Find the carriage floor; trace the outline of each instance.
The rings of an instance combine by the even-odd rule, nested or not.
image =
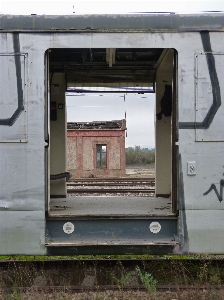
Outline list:
[[[173,215],[171,205],[171,199],[159,197],[127,196],[68,196],[65,198],[51,198],[50,203],[50,208],[49,215],[57,217],[58,215],[63,217],[68,216],[112,216],[116,217],[123,216],[169,216]]]

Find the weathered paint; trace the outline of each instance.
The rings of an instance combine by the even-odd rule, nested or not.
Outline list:
[[[171,191],[172,170],[172,166],[171,157],[172,153],[171,124],[171,117],[169,116],[166,117],[163,115],[161,120],[156,119],[155,124],[155,134],[156,138],[155,140],[156,158],[155,165],[156,181],[155,183],[156,195],[170,195]],[[164,94],[166,84],[167,85],[172,85],[173,72],[174,50],[172,49],[166,49],[164,55],[164,59],[160,64],[157,69],[156,84],[156,114],[161,111],[161,100]]]
[[[224,124],[223,111],[223,63],[224,45],[223,41],[224,17],[223,13],[191,16],[172,15],[118,16],[21,16],[0,16],[1,28],[0,36],[1,90],[0,101],[2,109],[0,113],[0,150],[1,154],[0,165],[0,183],[1,187],[0,204],[0,254],[46,254],[45,241],[45,210],[47,199],[47,186],[46,137],[46,121],[44,117],[47,107],[47,80],[46,73],[47,65],[44,60],[46,51],[51,48],[95,48],[99,47],[106,48],[153,48],[174,49],[178,52],[177,70],[177,82],[179,137],[177,144],[179,151],[179,161],[178,180],[179,190],[177,194],[179,215],[178,220],[178,237],[180,242],[179,253],[223,253],[224,228],[224,202],[221,196],[223,189],[223,157],[224,149],[222,129]],[[188,176],[187,165],[188,161],[195,161],[197,168],[197,175]],[[209,97],[206,98],[202,88],[195,87],[201,82],[203,72],[204,83],[208,85]],[[7,73],[4,77],[2,66],[10,62]],[[65,253],[61,247],[56,250],[48,250],[48,253]],[[134,247],[126,247],[126,252],[138,251],[138,246]],[[68,249],[76,253],[80,253],[75,246]],[[87,251],[97,253],[97,247]],[[10,97],[12,109],[7,106]],[[148,245],[147,252],[154,252]],[[103,230],[103,221],[99,230]],[[6,111],[6,116],[1,113]],[[194,109],[198,105],[199,110]]]
[[[17,207],[17,210],[13,211],[10,210],[6,211],[0,211],[0,251],[1,255],[14,255],[18,254],[31,255],[46,255],[45,240],[45,211],[27,211],[23,208],[20,211]],[[25,207],[25,203],[24,202],[22,207]]]
[[[144,31],[148,32],[153,31],[180,31],[184,32],[205,30],[218,31],[222,31],[224,28],[223,14],[209,13],[211,14],[185,15],[174,14],[138,14],[130,15],[132,14],[116,15],[86,15],[48,16],[42,15],[20,16],[0,15],[0,26],[1,30],[12,31],[21,31],[25,30],[32,31],[58,31],[56,32],[65,31],[74,31],[89,32],[104,31],[108,32],[115,31],[119,31],[124,32],[129,31]]]
[[[50,154],[49,152],[50,160],[50,175],[54,175],[66,172],[67,165],[66,164],[67,160],[66,159],[66,129],[67,125],[66,114],[66,102],[65,98],[66,82],[64,73],[55,73],[51,80],[51,90],[50,101],[55,101],[56,105],[57,115],[57,120],[50,120]],[[63,179],[50,180],[50,195],[55,195],[66,196],[67,191],[66,190],[66,178],[61,178]],[[63,109],[58,109],[58,106],[62,104]],[[53,92],[54,84],[56,84],[57,87]]]
[[[48,238],[46,243],[50,246],[56,246],[53,244],[63,244],[63,242],[68,246],[77,246],[92,245],[96,244],[108,246],[113,245],[130,245],[137,244],[141,245],[152,244],[152,245],[159,244],[171,244],[176,245],[177,243],[175,235],[177,231],[177,224],[175,218],[162,218],[159,222],[161,229],[157,233],[153,233],[150,229],[150,225],[156,220],[148,217],[144,219],[135,218],[137,219],[116,219],[106,218],[95,220],[90,220],[86,219],[82,220],[73,220],[69,219],[65,220],[47,220],[47,232]],[[67,233],[63,230],[63,225],[68,222],[71,222],[74,226],[74,231]],[[97,239],[99,240],[95,240],[96,236],[98,232]]]

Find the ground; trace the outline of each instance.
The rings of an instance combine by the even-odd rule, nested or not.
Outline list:
[[[129,177],[145,177],[154,178],[155,176],[155,164],[146,164],[144,165],[127,165],[126,168],[126,175]]]

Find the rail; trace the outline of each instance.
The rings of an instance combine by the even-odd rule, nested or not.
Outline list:
[[[107,193],[113,194],[122,193],[136,194],[142,193],[147,194],[155,194],[155,178],[99,178],[91,178],[85,179],[77,179],[67,183],[67,191],[69,194],[76,193],[98,193],[102,194]]]

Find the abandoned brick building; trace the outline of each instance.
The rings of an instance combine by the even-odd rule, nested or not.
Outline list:
[[[72,178],[103,177],[117,177],[125,175],[125,140],[126,120],[115,120],[113,121],[87,122],[71,122],[67,123],[67,169],[70,173]]]

